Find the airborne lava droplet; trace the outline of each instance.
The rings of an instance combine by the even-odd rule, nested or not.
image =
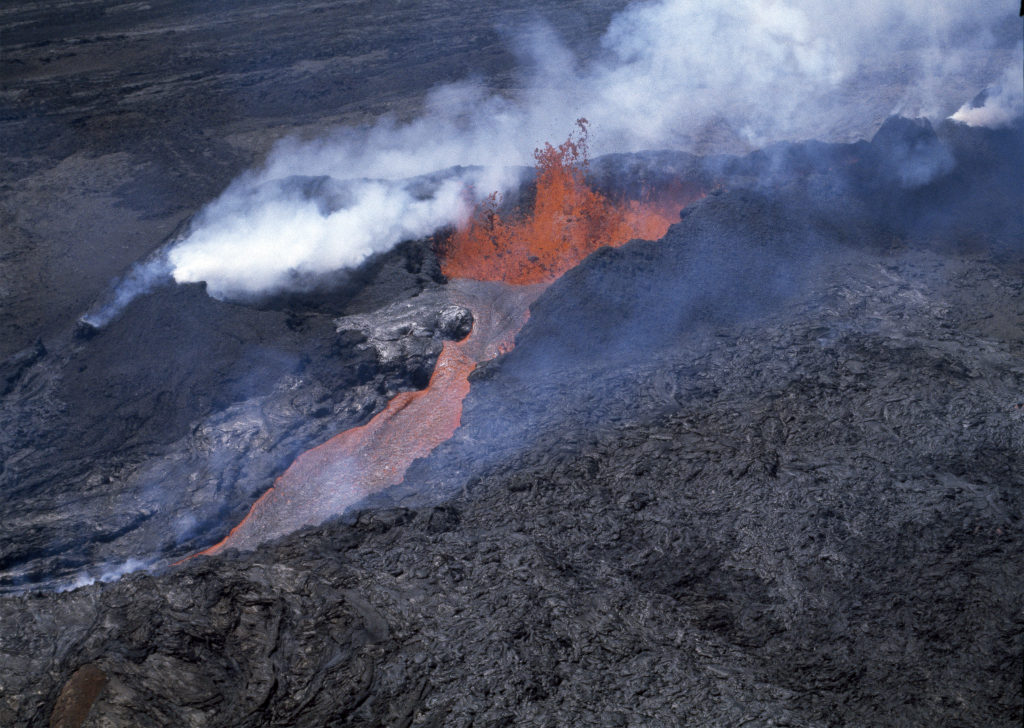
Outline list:
[[[537,188],[533,214],[515,214],[505,221],[498,215],[498,201],[493,195],[449,240],[440,254],[452,302],[473,310],[475,321],[470,337],[461,342],[446,342],[427,389],[399,394],[366,425],[346,431],[301,456],[253,506],[245,519],[220,543],[200,553],[213,554],[227,548],[250,549],[263,542],[339,515],[366,496],[401,482],[414,459],[425,456],[453,435],[460,423],[463,401],[469,390],[468,377],[477,364],[511,350],[516,334],[527,320],[530,305],[550,283],[601,246],[619,246],[634,238],[656,239],[663,236],[687,199],[661,205],[633,202],[615,204],[586,184],[587,155],[586,120],[580,119],[577,132],[561,145],[536,150]]]

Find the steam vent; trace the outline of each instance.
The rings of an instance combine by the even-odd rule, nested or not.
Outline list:
[[[0,671],[0,725],[21,728],[339,726],[406,728],[598,727],[1019,728],[1024,717],[1024,22],[1014,2],[973,0],[829,5],[802,0],[454,3],[74,1],[0,8]]]

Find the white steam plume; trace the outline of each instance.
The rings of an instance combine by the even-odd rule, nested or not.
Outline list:
[[[1009,125],[1024,113],[1024,43],[1018,45],[1013,58],[997,82],[983,93],[984,99],[980,105],[969,103],[965,104],[949,118],[955,121],[959,121],[971,126],[1000,127]]]
[[[262,170],[244,175],[198,217],[190,235],[166,256],[176,281],[207,281],[210,293],[220,296],[254,295],[306,282],[309,278],[359,264],[369,255],[461,220],[468,210],[461,186],[470,186],[479,194],[508,189],[519,177],[501,169],[530,163],[533,148],[566,138],[578,116],[590,119],[592,153],[671,147],[702,150],[722,141],[746,149],[779,139],[812,137],[840,141],[869,137],[889,113],[942,118],[954,110],[993,57],[1009,55],[998,39],[1017,18],[1013,4],[1002,0],[850,0],[839,5],[808,0],[665,0],[632,4],[612,20],[595,59],[581,63],[544,28],[521,34],[524,87],[512,100],[495,94],[478,84],[462,83],[437,88],[428,96],[422,116],[408,125],[386,118],[369,130],[343,129],[315,142],[285,140],[275,147]],[[319,194],[299,194],[287,180],[296,175],[348,180],[345,200],[325,204]],[[479,169],[456,170],[426,186],[408,179],[456,166],[473,165]]]
[[[136,559],[129,559],[125,562],[120,564],[106,564],[90,569],[82,571],[72,580],[58,586],[53,590],[59,593],[70,591],[99,582],[108,583],[119,579],[126,574],[144,570],[149,571],[153,567],[152,563]]]
[[[158,250],[156,254],[134,265],[125,276],[118,281],[108,298],[81,317],[80,321],[96,329],[104,327],[114,318],[135,298],[148,292],[159,283],[171,280],[171,269],[163,250]]]
[[[323,198],[282,193],[279,185],[266,185],[253,190],[229,191],[205,210],[197,229],[185,241],[169,250],[168,259],[177,282],[207,282],[207,292],[219,299],[302,285],[303,281],[322,273],[355,267],[375,253],[382,252],[404,240],[426,236],[465,211],[464,178],[445,180],[429,192],[429,196],[419,197],[408,184],[361,180],[349,183],[344,207],[325,207]]]

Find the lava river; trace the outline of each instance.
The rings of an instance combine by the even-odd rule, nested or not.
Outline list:
[[[535,151],[537,196],[531,214],[514,213],[502,220],[497,199],[491,198],[440,247],[443,271],[450,281],[446,288],[452,303],[471,309],[475,321],[470,335],[461,342],[445,342],[428,386],[422,391],[400,393],[366,425],[346,431],[300,456],[251,509],[248,515],[223,541],[201,553],[212,554],[227,548],[252,549],[258,544],[343,513],[366,496],[401,482],[409,465],[451,437],[460,424],[463,401],[469,390],[468,377],[477,364],[511,350],[517,333],[528,318],[529,307],[547,285],[602,245],[619,246],[634,238],[662,238],[682,207],[693,199],[674,199],[660,204],[635,202],[613,203],[584,183],[587,164],[586,123],[581,119],[578,132],[561,145]]]

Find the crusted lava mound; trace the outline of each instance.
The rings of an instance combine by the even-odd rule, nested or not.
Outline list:
[[[1022,716],[1021,669],[1024,646],[1024,304],[1024,151],[1019,128],[996,132],[892,119],[870,143],[781,145],[746,157],[705,159],[670,153],[616,156],[594,165],[595,180],[673,178],[720,192],[689,206],[664,238],[598,251],[539,296],[512,352],[476,369],[456,436],[413,465],[403,483],[368,499],[362,511],[243,553],[235,551],[64,593],[34,592],[0,598],[0,722],[6,725],[80,725],[715,726],[1017,726]],[[5,364],[13,394],[47,386],[49,352],[36,347]],[[328,379],[332,359],[309,355],[306,369],[328,392],[316,407],[344,401],[347,383]],[[335,372],[381,360],[352,341]],[[287,313],[246,309],[239,317],[279,316],[278,341],[290,341]],[[189,289],[163,293],[215,308]],[[188,477],[171,474],[164,488],[184,488]],[[19,525],[22,540],[46,526]]]

